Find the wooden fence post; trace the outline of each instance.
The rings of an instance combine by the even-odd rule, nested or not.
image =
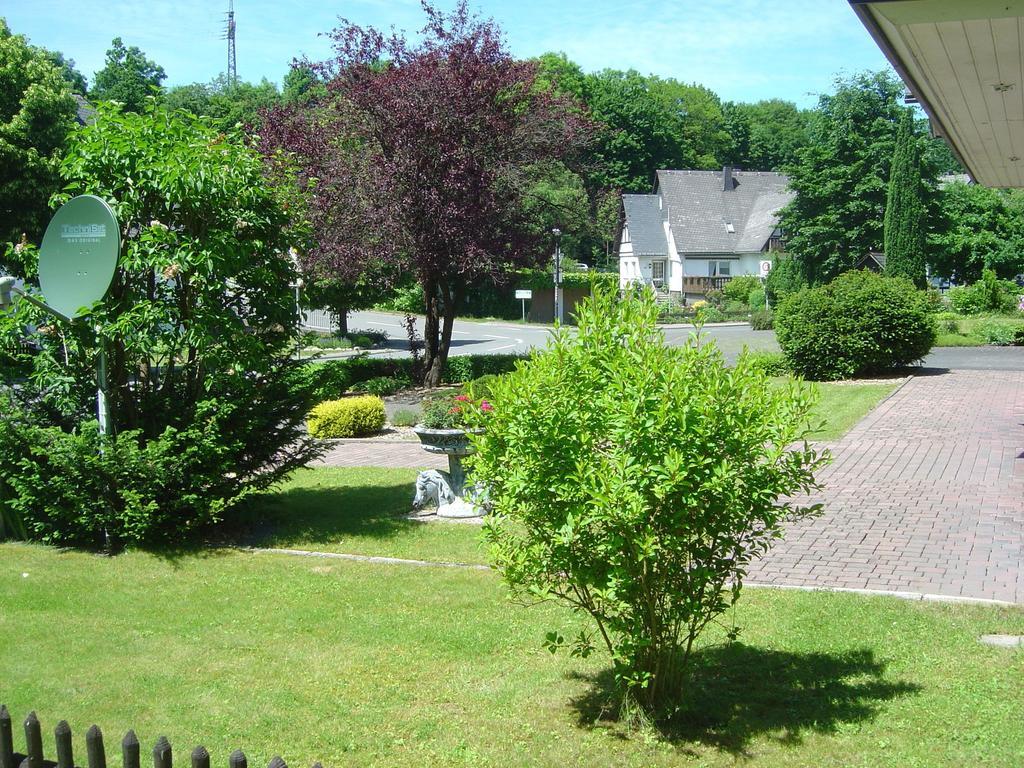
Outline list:
[[[154,768],[172,768],[172,748],[165,736],[161,736],[154,747],[153,753],[154,763]]]
[[[40,721],[35,712],[30,712],[24,723],[26,739],[26,754],[20,766],[15,764],[15,759],[24,757],[14,752],[12,721],[8,708],[0,704],[0,768],[75,768],[72,732],[67,720],[60,720],[54,731],[56,750],[56,762],[49,762],[44,759]],[[107,768],[103,736],[99,727],[93,724],[86,733],[87,768]],[[123,762],[123,768],[140,768],[140,744],[134,730],[129,730],[121,741]],[[161,735],[153,749],[153,768],[173,768],[172,748],[166,737]],[[200,745],[191,752],[191,768],[210,768],[210,754],[204,746]],[[247,758],[241,749],[236,749],[229,755],[228,768],[248,768]],[[268,768],[289,768],[281,756],[274,756],[268,764]],[[315,762],[311,768],[322,768],[321,763]]]
[[[86,734],[86,747],[88,768],[106,768],[105,750],[104,746],[102,733],[98,726],[94,724],[89,729]]]
[[[72,733],[69,725],[66,720],[61,720],[56,727],[54,733],[56,746],[57,764],[57,768],[74,768]]]
[[[12,721],[8,710],[5,705],[0,705],[0,768],[17,768],[14,765],[14,757],[12,727]]]
[[[43,768],[43,755],[41,729],[39,721],[35,712],[33,711],[27,717],[24,724],[27,748],[26,748],[28,768]]]
[[[140,768],[140,743],[133,729],[129,730],[125,735],[122,741],[122,746],[123,768]]]

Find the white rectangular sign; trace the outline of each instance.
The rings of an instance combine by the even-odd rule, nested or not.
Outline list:
[[[515,298],[518,300],[532,300],[532,290],[528,289],[517,289],[515,292]]]
[[[760,277],[767,277],[772,268],[772,262],[769,260],[762,260],[760,263]]]

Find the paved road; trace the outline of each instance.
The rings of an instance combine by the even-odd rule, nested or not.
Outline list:
[[[452,355],[523,352],[545,344],[550,334],[550,327],[510,323],[457,320],[454,326],[452,348]],[[934,349],[922,365],[927,369],[946,370],[985,370],[1024,371],[1024,347],[962,347]],[[733,361],[743,348],[779,351],[773,331],[753,331],[747,324],[709,326],[704,329],[707,337],[715,340],[729,361]],[[402,315],[374,312],[356,312],[350,317],[350,327],[354,329],[374,329],[388,332],[390,339],[387,349],[373,352],[385,356],[403,356],[408,354]],[[674,345],[684,344],[694,329],[687,327],[667,326],[664,332],[668,343]],[[422,317],[417,327],[422,330]]]

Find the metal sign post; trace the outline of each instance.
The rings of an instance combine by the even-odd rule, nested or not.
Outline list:
[[[526,320],[526,300],[532,300],[532,290],[528,289],[517,289],[515,292],[515,298],[522,300],[522,319],[524,323]]]
[[[552,233],[555,237],[554,276],[554,319],[558,324],[562,324],[563,320],[562,270],[560,242],[561,232],[560,228],[553,228]]]
[[[772,260],[762,260],[759,265],[760,269],[760,277],[763,285],[765,282],[772,268]],[[765,286],[764,294],[765,292],[765,310],[769,311],[770,307],[769,306],[767,290]]]

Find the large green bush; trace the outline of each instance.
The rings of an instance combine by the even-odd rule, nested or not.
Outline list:
[[[57,544],[116,551],[127,545],[171,546],[219,521],[229,508],[264,484],[238,482],[239,457],[252,450],[246,440],[252,437],[238,426],[237,411],[248,411],[245,405],[236,406],[227,400],[210,400],[198,404],[195,419],[181,428],[169,427],[155,438],[147,438],[138,430],[120,432],[114,440],[100,438],[95,421],[87,421],[74,431],[43,425],[11,400],[0,396],[0,467],[0,519],[9,519],[7,535]]]
[[[936,328],[927,293],[918,290],[907,279],[884,277],[867,270],[846,272],[829,284],[790,295],[776,309],[774,324],[779,343],[791,367],[797,373],[811,380],[835,380],[882,372],[917,362],[925,356],[935,342]]]
[[[744,357],[730,370],[713,342],[669,348],[656,325],[657,309],[650,298],[601,292],[580,307],[578,333],[557,330],[547,349],[490,383],[490,412],[475,414],[486,427],[471,461],[476,480],[487,488],[492,511],[484,525],[493,560],[515,596],[528,601],[556,600],[592,617],[595,631],[585,631],[569,643],[584,656],[598,643],[609,650],[618,680],[631,696],[650,708],[679,695],[695,637],[737,600],[748,565],[782,535],[783,522],[813,513],[785,499],[815,486],[813,474],[825,459],[803,441],[812,400],[808,387],[795,382],[776,387]],[[552,649],[567,642],[557,631],[547,637]]]
[[[29,372],[10,393],[4,417],[26,425],[22,438],[0,464],[6,514],[17,514],[29,534],[55,542],[89,543],[101,521],[105,539],[116,544],[176,542],[223,514],[249,493],[268,487],[316,454],[302,427],[310,395],[291,355],[299,325],[291,284],[297,279],[288,250],[299,243],[280,193],[267,187],[262,162],[242,134],[225,134],[201,120],[156,110],[131,115],[101,104],[96,122],[76,132],[62,168],[66,197],[89,192],[109,201],[123,229],[122,255],[108,296],[70,327],[19,301],[13,315],[0,317],[0,359],[14,360]],[[101,446],[90,427],[95,413],[96,363],[99,343],[106,345],[112,432],[102,443],[104,457],[85,462]],[[27,275],[36,273],[35,252],[29,248],[20,254]],[[95,475],[87,482],[69,468],[77,461]],[[79,525],[58,510],[67,508],[85,522]],[[41,348],[37,354],[25,350],[26,337]],[[69,493],[62,502],[46,494]]]

